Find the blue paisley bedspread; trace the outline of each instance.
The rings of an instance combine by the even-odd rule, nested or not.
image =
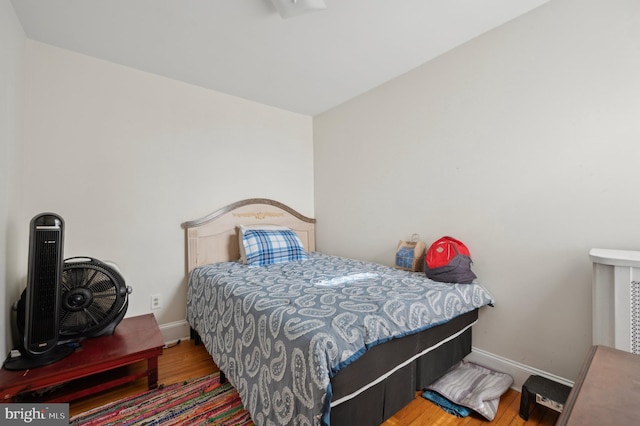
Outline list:
[[[316,425],[327,422],[331,392],[330,380],[338,371],[357,359],[369,348],[385,341],[421,331],[493,302],[491,295],[479,284],[446,284],[428,280],[425,276],[377,264],[315,253],[309,254],[309,259],[260,267],[251,267],[235,262],[226,262],[199,267],[193,270],[189,280],[187,304],[187,319],[191,326],[198,332],[214,361],[237,389],[246,408],[257,425]]]

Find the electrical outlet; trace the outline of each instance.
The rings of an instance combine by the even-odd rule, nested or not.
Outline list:
[[[161,308],[162,306],[161,299],[161,295],[159,294],[154,294],[156,295],[151,295],[151,310],[156,310]]]

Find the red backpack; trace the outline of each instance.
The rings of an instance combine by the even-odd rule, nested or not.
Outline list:
[[[471,270],[471,259],[469,250],[464,243],[451,237],[444,236],[433,243],[428,249],[425,256],[425,273],[427,277],[435,281],[451,283],[470,283],[477,277]]]

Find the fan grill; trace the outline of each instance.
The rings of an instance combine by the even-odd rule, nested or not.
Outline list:
[[[62,308],[60,312],[60,336],[65,338],[86,337],[96,335],[113,322],[126,307],[128,291],[121,276],[106,265],[93,259],[89,262],[65,262],[62,278]]]

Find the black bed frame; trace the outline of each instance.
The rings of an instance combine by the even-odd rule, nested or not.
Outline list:
[[[478,317],[477,309],[444,323],[415,334],[392,340],[383,344],[372,347],[362,356],[347,367],[338,372],[331,380],[334,401],[351,394],[388,372],[391,366],[398,366],[415,357],[416,359],[399,368],[385,379],[346,401],[332,408],[330,416],[330,426],[379,425],[416,398],[416,391],[423,389],[440,377],[471,352],[472,328],[470,327],[458,336],[440,344],[439,343],[476,321]],[[191,328],[191,338],[197,346],[202,342],[196,330]],[[225,374],[220,371],[220,382],[226,382]],[[433,349],[418,357],[417,355],[432,347]]]

